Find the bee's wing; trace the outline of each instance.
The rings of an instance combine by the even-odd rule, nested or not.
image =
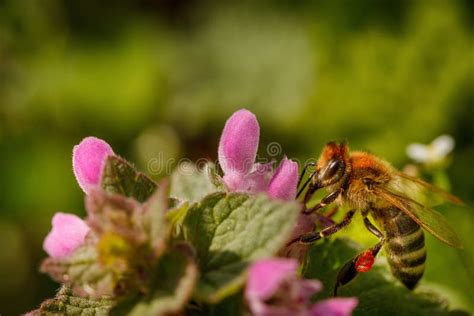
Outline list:
[[[457,234],[444,217],[438,212],[417,202],[410,198],[400,194],[392,192],[377,185],[374,189],[377,195],[386,201],[402,211],[409,216],[424,229],[441,241],[451,246],[458,248],[462,248],[462,244]]]
[[[409,185],[414,186],[418,188],[418,193],[422,193],[427,191],[434,193],[435,197],[439,198],[443,201],[446,201],[458,205],[464,205],[464,203],[457,197],[435,186],[416,177],[411,176],[406,174],[402,172],[397,172],[397,175],[401,181]],[[428,198],[433,199],[433,195]]]

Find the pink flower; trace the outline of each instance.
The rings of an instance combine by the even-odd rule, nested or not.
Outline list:
[[[110,155],[115,155],[109,144],[102,140],[94,137],[88,137],[83,139],[80,143],[73,148],[73,170],[79,185],[86,194],[89,193],[90,189],[96,186],[100,183],[102,172],[106,158]]]
[[[57,212],[52,219],[52,229],[46,237],[43,244],[44,250],[52,257],[63,257],[68,255],[83,244],[84,240],[90,229],[84,221],[76,215]]]
[[[336,298],[324,300],[312,304],[310,299],[312,295],[318,292],[323,288],[319,281],[302,279],[295,274],[298,266],[297,260],[292,259],[272,258],[258,261],[250,267],[245,293],[245,297],[252,314],[256,316],[268,316],[272,315],[287,316],[299,315],[318,316],[342,316],[351,315],[352,311],[357,306],[357,299],[353,298]]]
[[[285,157],[278,168],[273,175],[272,164],[260,164],[255,162],[259,142],[260,132],[260,128],[257,120],[254,114],[245,109],[241,109],[233,114],[227,121],[221,136],[218,151],[219,162],[224,173],[223,181],[229,191],[254,193],[263,192],[267,192],[272,198],[286,200],[294,200],[296,196],[296,188],[298,177],[298,168],[297,163],[290,160]]]

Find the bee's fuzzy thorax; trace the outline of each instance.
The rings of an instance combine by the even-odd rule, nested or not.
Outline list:
[[[321,165],[325,164],[328,161],[334,158],[338,158],[342,160],[346,161],[349,156],[349,149],[347,144],[345,143],[340,143],[340,144],[333,142],[329,142],[331,143],[326,144],[319,159],[318,164]]]
[[[351,153],[351,163],[354,169],[373,169],[378,170],[382,173],[390,173],[393,169],[390,164],[383,160],[378,158],[375,156],[366,152],[355,151]]]

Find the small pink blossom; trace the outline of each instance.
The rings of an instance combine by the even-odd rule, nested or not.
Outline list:
[[[298,176],[298,167],[296,162],[293,162],[285,157],[273,175],[273,168],[271,163],[265,164],[255,163],[259,142],[260,132],[260,128],[257,120],[254,114],[245,109],[241,109],[233,114],[227,121],[223,130],[220,140],[218,151],[219,162],[224,173],[223,181],[229,191],[238,192],[247,192],[252,193],[267,192],[273,199],[294,200],[296,195],[296,188]]]
[[[73,148],[73,170],[79,185],[86,194],[88,194],[91,188],[96,186],[100,183],[102,172],[106,158],[110,155],[115,155],[109,144],[102,140],[94,137],[88,137],[83,139],[80,143]]]
[[[52,217],[52,229],[46,237],[43,244],[44,250],[52,257],[63,257],[68,255],[83,244],[84,240],[90,229],[82,219],[75,215],[58,212]]]
[[[270,197],[277,199],[286,200],[290,201],[296,199],[296,194],[298,178],[298,167],[297,163],[290,160],[284,157],[272,178],[269,184],[268,193]]]
[[[357,305],[357,299],[353,298],[336,298],[319,301],[313,304],[310,299],[313,295],[322,290],[322,285],[319,281],[302,279],[295,274],[298,266],[297,260],[292,259],[272,258],[258,261],[249,268],[249,272],[248,279],[245,291],[245,297],[252,314],[256,316],[268,316],[272,315],[287,316],[299,315],[318,316],[346,316],[351,315],[352,311]]]

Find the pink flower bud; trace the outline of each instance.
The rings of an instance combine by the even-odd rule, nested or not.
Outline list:
[[[298,178],[298,167],[297,163],[290,160],[284,157],[271,180],[269,185],[268,192],[269,196],[275,199],[279,199],[288,201],[296,199],[296,194]]]
[[[57,212],[52,219],[52,229],[46,237],[43,244],[44,250],[52,257],[63,257],[68,255],[81,245],[83,244],[84,240],[90,229],[84,221],[76,215]]]
[[[109,144],[102,140],[94,137],[88,137],[83,139],[80,143],[73,148],[73,170],[79,185],[86,194],[89,192],[92,187],[97,186],[100,182],[105,160],[109,155],[115,155]]]
[[[260,130],[258,122],[254,114],[245,109],[241,109],[233,114],[227,121],[221,136],[218,151],[218,156],[219,162],[225,174],[238,173],[245,175],[251,171],[255,161],[259,142]]]

